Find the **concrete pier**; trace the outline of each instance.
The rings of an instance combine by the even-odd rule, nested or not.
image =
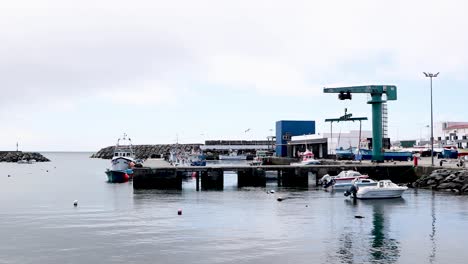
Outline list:
[[[224,171],[221,169],[213,169],[215,170],[203,171],[201,173],[201,189],[204,190],[223,190],[224,184]]]
[[[266,187],[266,171],[273,171],[278,173],[278,186],[289,187],[307,187],[311,184],[309,181],[309,176],[313,175],[316,181],[326,174],[335,175],[344,170],[356,170],[363,174],[367,174],[373,179],[378,180],[389,179],[396,183],[407,183],[416,181],[419,175],[422,170],[409,165],[381,164],[344,164],[340,165],[322,165],[304,166],[278,165],[256,166],[240,165],[242,166],[213,166],[191,167],[152,167],[134,168],[134,174],[133,185],[134,189],[182,189],[182,179],[185,174],[195,172],[197,190],[205,190],[222,190],[224,183],[224,171],[235,171],[238,175],[238,187]]]
[[[238,187],[265,187],[266,185],[266,174],[264,169],[260,168],[256,168],[252,167],[254,168],[250,168],[238,171]]]
[[[175,169],[177,168],[139,168],[134,170],[133,183],[133,189],[173,189],[182,190],[182,182],[183,172]]]

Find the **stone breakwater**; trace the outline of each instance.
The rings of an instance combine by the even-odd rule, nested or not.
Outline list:
[[[33,159],[37,161],[35,162],[49,162],[50,160],[42,155],[42,154],[36,152],[32,152],[12,151],[4,151],[0,152],[0,162],[17,162],[20,160],[31,160]]]
[[[452,169],[439,169],[434,171],[430,174],[426,175],[420,178],[415,182],[413,183],[413,187],[418,188],[429,188],[437,190],[448,190],[453,191],[459,193],[468,195],[468,170]]]
[[[198,151],[201,144],[161,144],[159,145],[134,145],[133,147],[135,154],[136,158],[139,159],[156,158],[162,156],[167,155],[171,149],[175,149],[183,151],[189,153],[193,151],[191,150]],[[91,156],[91,158],[96,158],[109,159],[113,158],[114,146],[110,146],[100,150],[96,153]]]

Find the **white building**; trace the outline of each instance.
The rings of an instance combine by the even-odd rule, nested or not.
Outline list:
[[[456,145],[459,147],[467,148],[468,144],[468,122],[450,122],[446,121],[444,122],[439,122],[434,124],[434,139],[436,143],[442,146],[447,145]]]

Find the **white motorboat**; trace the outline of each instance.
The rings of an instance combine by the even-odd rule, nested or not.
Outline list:
[[[350,183],[357,178],[362,178],[362,179],[370,177],[368,175],[364,175],[356,171],[350,170],[346,171],[344,171],[340,172],[337,176],[331,176],[328,174],[324,175],[320,180],[320,181],[324,186],[332,184],[332,183],[336,185],[337,184]]]
[[[342,182],[336,183],[331,187],[335,190],[340,190],[342,191],[347,190],[353,185],[358,187],[359,188],[369,186],[376,186],[378,182],[371,179],[359,177],[357,178],[356,178],[350,182]]]
[[[389,180],[382,180],[378,181],[376,186],[356,187],[357,191],[354,194],[356,198],[361,199],[378,199],[393,198],[397,198],[401,197],[404,191],[405,191],[409,188],[404,186],[399,186]]]

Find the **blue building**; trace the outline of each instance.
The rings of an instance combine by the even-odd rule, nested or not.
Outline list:
[[[279,157],[283,157],[287,156],[287,142],[290,141],[292,136],[297,136],[311,134],[315,134],[315,121],[301,121],[283,120],[276,122],[276,155]]]

